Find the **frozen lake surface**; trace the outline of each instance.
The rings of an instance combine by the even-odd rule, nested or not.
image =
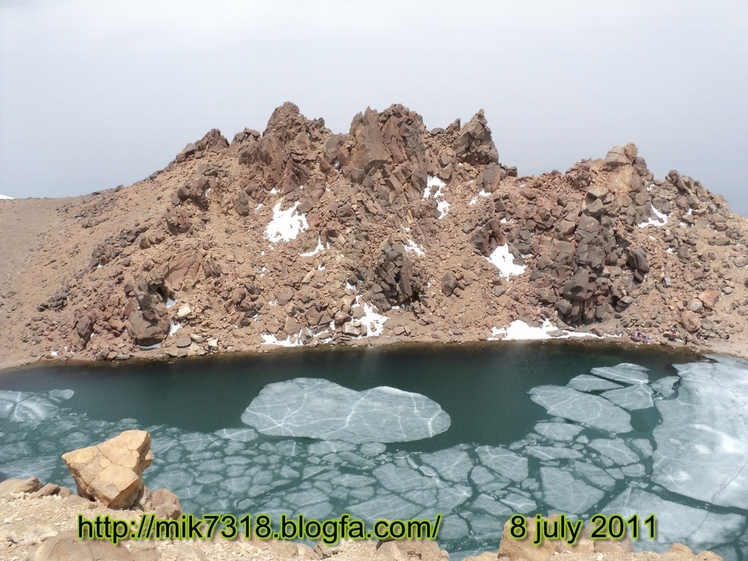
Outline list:
[[[432,349],[301,352],[232,360],[218,359],[114,368],[34,368],[0,376],[0,477],[34,476],[74,486],[59,457],[63,452],[104,440],[129,427],[150,430],[156,459],[144,475],[150,488],[167,487],[179,496],[185,511],[305,515],[319,520],[346,513],[369,520],[444,517],[439,541],[452,552],[496,548],[504,521],[514,513],[558,512],[587,518],[598,512],[658,517],[658,540],[639,540],[638,548],[664,551],[677,540],[697,551],[709,548],[730,561],[748,553],[748,362],[722,357],[671,365],[676,355],[594,350],[563,345],[518,344]]]

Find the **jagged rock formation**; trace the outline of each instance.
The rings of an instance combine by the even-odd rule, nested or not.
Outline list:
[[[723,197],[709,193],[699,182],[672,170],[665,179],[655,179],[633,144],[611,149],[604,159],[579,161],[565,173],[554,171],[535,177],[518,177],[516,169],[502,164],[482,110],[467,123],[427,131],[419,114],[397,104],[381,112],[369,109],[355,116],[347,134],[332,134],[321,119],[309,120],[288,102],[274,111],[263,134],[246,128],[229,143],[216,129],[186,148],[165,169],[132,186],[55,203],[54,223],[39,234],[45,239],[12,280],[2,280],[0,304],[9,329],[0,336],[13,356],[77,353],[81,357],[116,360],[139,354],[181,356],[226,350],[257,350],[265,341],[308,345],[350,341],[382,331],[384,340],[421,339],[477,340],[518,318],[534,326],[546,318],[556,325],[661,341],[726,342],[742,333],[748,302],[745,285],[748,261],[746,220],[730,213]],[[4,214],[33,207],[34,202],[4,201],[0,205],[0,225]]]

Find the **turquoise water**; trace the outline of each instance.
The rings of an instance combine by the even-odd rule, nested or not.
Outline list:
[[[708,434],[740,440],[748,434],[745,417],[724,419],[708,407],[721,396],[700,395],[700,376],[748,375],[745,362],[694,362],[694,357],[647,349],[636,353],[614,348],[561,344],[516,343],[442,347],[416,346],[394,349],[293,350],[249,357],[212,357],[168,363],[73,366],[59,365],[20,369],[0,375],[0,477],[31,475],[73,486],[58,454],[108,438],[129,427],[151,430],[156,461],[144,474],[150,488],[167,486],[178,494],[186,511],[306,515],[322,519],[348,512],[363,518],[430,518],[443,513],[442,544],[453,552],[496,547],[504,522],[512,513],[559,512],[587,517],[608,507],[623,511],[634,507],[643,518],[656,510],[661,524],[660,541],[639,543],[646,548],[666,548],[670,541],[689,541],[695,550],[707,545],[729,559],[743,559],[748,492],[740,476],[733,478],[733,493],[683,490],[676,481],[678,472],[704,477],[698,469],[679,459],[688,446],[720,446]],[[290,396],[299,378],[323,379],[358,392],[384,385],[417,394],[449,416],[448,428],[428,438],[379,444],[373,438],[334,440],[300,436],[290,428],[282,436],[264,435],[262,426],[244,424],[242,416],[264,388],[278,388],[277,396]],[[681,427],[681,446],[673,448],[673,429],[689,423],[677,416],[699,404],[709,413],[698,424],[716,423],[709,434]],[[747,472],[748,452],[732,448],[728,459],[720,457],[722,471]],[[595,371],[593,378],[618,387],[613,393],[587,388],[583,374],[623,363],[634,363],[637,367]],[[320,411],[302,411],[301,425],[318,426]],[[673,364],[697,365],[682,380]],[[374,424],[378,419],[361,417],[354,424]],[[580,418],[578,413],[602,408],[596,415]],[[403,431],[409,433],[413,415],[408,414]]]

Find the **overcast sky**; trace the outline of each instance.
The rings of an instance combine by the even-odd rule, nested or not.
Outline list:
[[[428,128],[444,127],[458,117],[466,120],[483,107],[503,164],[518,166],[520,174],[536,174],[555,169],[564,171],[581,158],[603,157],[611,146],[634,142],[657,178],[674,168],[703,182],[708,189],[724,195],[733,210],[748,216],[748,0],[610,1],[591,0],[439,1],[335,0],[297,1],[0,0],[0,194],[16,197],[71,196],[134,182],[165,166],[186,145],[216,126],[230,139],[245,126],[263,131],[274,107],[292,100],[308,118],[322,117],[334,132],[347,132],[352,116],[369,106],[380,110],[399,102],[422,114]]]

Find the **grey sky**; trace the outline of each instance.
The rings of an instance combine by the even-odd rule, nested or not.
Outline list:
[[[456,118],[468,119],[480,108],[485,109],[503,163],[518,166],[521,175],[568,168],[581,158],[602,157],[614,145],[634,141],[658,178],[672,168],[692,176],[727,198],[733,210],[748,216],[748,4],[747,0],[671,1],[528,0],[471,2],[415,1],[170,1],[0,0],[0,193],[16,197],[76,195],[136,181],[165,166],[182,147],[216,126],[230,139],[245,126],[263,130],[273,109],[287,100],[295,102],[308,118],[323,117],[334,132],[347,131],[353,115],[369,106],[380,110],[399,102],[422,114],[427,127],[445,126]]]

